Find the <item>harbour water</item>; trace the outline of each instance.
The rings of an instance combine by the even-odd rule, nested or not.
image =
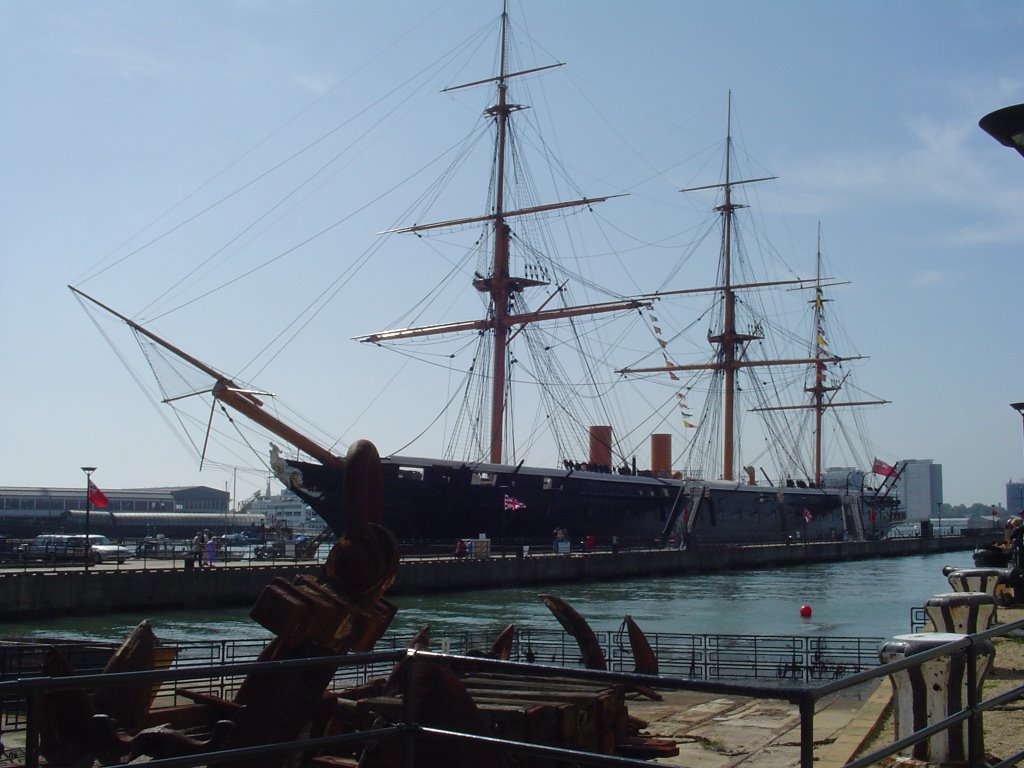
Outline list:
[[[528,588],[472,591],[437,595],[403,596],[391,631],[403,639],[428,623],[434,638],[471,629],[496,634],[510,623],[541,629],[560,629],[556,621],[536,596],[548,591],[566,600],[598,630],[616,630],[625,614],[631,615],[646,633],[797,635],[886,638],[910,631],[911,608],[922,606],[930,596],[951,590],[941,571],[944,565],[971,567],[971,552],[952,553],[819,564],[758,571],[735,571],[601,583],[553,585],[544,589]],[[113,641],[121,641],[141,619],[149,618],[158,637],[166,641],[202,640],[207,641],[259,639],[270,635],[248,617],[248,608],[216,609],[201,611],[170,611],[151,614],[115,614],[103,616],[69,616],[26,623],[0,623],[1,637],[48,637]],[[809,619],[799,616],[803,604],[813,609]]]

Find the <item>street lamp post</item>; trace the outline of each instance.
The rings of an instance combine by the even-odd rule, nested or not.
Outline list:
[[[1010,407],[1017,411],[1022,417],[1022,425],[1024,425],[1024,402],[1019,402],[1015,403],[1011,403]]]
[[[1024,402],[1018,402],[1016,403],[1011,403],[1010,406],[1022,416],[1022,426],[1024,426]],[[1024,500],[1022,500],[1022,506],[1024,506]],[[1010,510],[1007,511],[1011,514],[1013,513]]]
[[[90,541],[89,537],[90,533],[91,483],[91,474],[98,468],[94,467],[84,466],[80,468],[86,475],[86,495],[85,520],[84,568],[87,570],[90,566],[91,555],[90,548]]]
[[[1014,149],[1024,157],[1024,103],[999,109],[986,115],[979,121],[979,127],[1003,145]]]

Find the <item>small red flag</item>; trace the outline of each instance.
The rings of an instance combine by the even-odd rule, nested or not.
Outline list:
[[[891,476],[895,474],[895,469],[889,465],[876,458],[875,457],[872,467],[872,473],[879,474],[886,476]]]
[[[105,508],[109,503],[107,498],[103,492],[90,480],[88,482],[88,500],[95,508]]]

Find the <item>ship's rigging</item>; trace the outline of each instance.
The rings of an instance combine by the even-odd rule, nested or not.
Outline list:
[[[716,476],[724,480],[737,480],[737,459],[740,454],[738,412],[742,390],[738,376],[741,371],[751,371],[749,379],[755,386],[760,382],[755,371],[762,369],[778,370],[793,367],[813,371],[814,383],[803,390],[811,395],[811,403],[792,405],[768,405],[759,393],[751,412],[769,415],[782,411],[809,409],[814,412],[812,470],[801,473],[817,486],[823,478],[822,452],[823,415],[830,408],[877,405],[889,402],[878,399],[836,402],[835,395],[842,387],[842,382],[830,385],[825,382],[829,368],[861,357],[840,355],[829,351],[824,328],[824,282],[821,273],[820,230],[817,275],[813,281],[803,280],[745,283],[734,283],[734,265],[738,250],[736,242],[736,211],[748,206],[735,201],[734,191],[743,185],[769,181],[776,177],[736,179],[732,175],[732,105],[730,93],[725,148],[725,177],[723,183],[686,188],[682,192],[720,190],[724,200],[714,208],[721,220],[721,241],[719,265],[720,285],[708,290],[716,293],[718,313],[715,324],[708,329],[707,340],[714,350],[710,361],[679,365],[671,360],[667,351],[663,352],[664,365],[620,368],[622,374],[666,373],[676,382],[678,373],[707,372],[711,377],[699,425],[690,424],[684,392],[680,392],[680,408],[685,426],[698,431],[690,445],[686,465],[692,473],[696,467],[717,467],[718,471],[697,470],[694,474]],[[744,329],[737,321],[738,292],[773,287],[787,283],[801,289],[813,289],[813,327],[811,349],[805,357],[757,357],[752,347],[765,338],[762,320],[754,320]],[[799,441],[790,424],[768,419],[766,432],[773,437],[779,453],[775,465],[782,467],[800,466],[801,461],[797,454]],[[753,462],[746,468],[749,482],[754,483],[755,468]],[[720,464],[712,455],[715,446],[719,447]],[[683,389],[693,390],[692,382]]]
[[[747,207],[738,193],[746,187],[775,177],[750,178],[734,173],[731,95],[723,183],[686,188],[688,194],[714,190],[723,196],[713,210],[721,231],[719,277],[711,288],[667,288],[650,294],[626,289],[627,275],[608,290],[564,265],[546,226],[576,223],[625,188],[617,184],[610,193],[592,197],[564,178],[576,194],[558,202],[544,202],[530,178],[514,117],[527,108],[510,100],[510,86],[563,65],[511,68],[508,12],[501,15],[498,75],[446,89],[450,93],[481,86],[494,87],[495,99],[483,112],[494,139],[488,201],[482,214],[390,228],[372,252],[379,254],[400,235],[442,239],[470,227],[483,232],[436,284],[435,291],[468,272],[485,310],[475,319],[425,325],[415,313],[389,330],[358,337],[360,341],[395,348],[403,355],[448,367],[453,380],[446,397],[423,396],[420,424],[424,432],[445,418],[445,458],[497,464],[536,460],[534,450],[548,433],[559,457],[548,465],[584,456],[588,424],[623,424],[601,397],[624,383],[631,389],[630,430],[617,430],[611,448],[617,465],[630,464],[653,432],[664,430],[690,437],[675,464],[687,476],[736,480],[742,465],[759,467],[771,451],[772,482],[790,474],[821,483],[824,414],[832,408],[881,402],[874,398],[840,403],[835,393],[852,382],[842,364],[859,356],[842,356],[837,345],[814,343],[802,353],[781,354],[768,339],[778,328],[756,304],[767,291],[813,291],[814,330],[822,337],[825,277],[766,280],[740,268],[742,239],[736,212]],[[239,378],[208,372],[216,382],[212,394],[245,412],[260,395]],[[706,322],[714,355],[702,361],[679,352],[678,339],[693,325]],[[765,447],[741,444],[741,419],[746,411],[765,418]],[[627,364],[638,353],[637,330],[659,345],[663,365]],[[712,296],[711,307],[682,321],[682,312],[665,312],[670,304],[705,294]],[[813,380],[802,387],[812,402],[782,406],[785,390],[809,372]],[[430,342],[464,333],[459,366]],[[306,453],[328,462],[337,442],[322,437]],[[518,388],[536,385],[538,407],[516,407]],[[661,399],[640,392],[636,379],[659,379]],[[193,445],[203,458],[213,423],[211,416],[197,421],[207,436]],[[785,416],[800,409],[815,415],[810,431]],[[626,335],[600,336],[611,324],[629,325],[633,337],[626,343]],[[573,284],[583,284],[591,303],[577,303],[570,293]],[[688,276],[673,265],[667,273],[675,285]],[[813,460],[808,461],[796,445],[814,443]],[[427,351],[411,352],[406,343],[427,341]],[[435,186],[423,200],[433,206],[440,198]],[[352,404],[352,411],[373,406],[377,398]],[[676,245],[685,260],[696,248]],[[209,387],[188,387],[188,394],[210,392]],[[176,395],[165,389],[163,402],[176,402]],[[408,392],[421,398],[413,376]],[[463,150],[452,165],[462,164],[467,155]],[[565,364],[565,358],[576,358],[575,369]],[[472,347],[472,363],[461,366]],[[633,316],[627,324],[620,323],[623,313]]]
[[[542,250],[525,242],[513,229],[518,222],[532,216],[593,206],[613,197],[606,196],[515,207],[507,205],[507,193],[524,185],[525,167],[512,161],[515,146],[511,115],[527,107],[509,102],[509,82],[516,78],[557,68],[561,63],[508,72],[508,9],[502,13],[499,75],[446,89],[450,91],[482,85],[495,85],[497,100],[485,112],[493,121],[495,139],[490,201],[487,214],[397,228],[390,233],[418,233],[483,224],[490,235],[490,263],[477,272],[472,286],[488,299],[485,318],[437,325],[390,330],[358,337],[360,341],[376,344],[476,330],[481,341],[473,369],[489,358],[489,393],[472,387],[484,380],[475,369],[467,383],[467,393],[455,432],[486,436],[486,441],[475,446],[493,465],[515,460],[511,423],[512,371],[519,361],[509,345],[516,336],[523,335],[534,364],[534,377],[546,384],[560,383],[564,392],[570,384],[547,345],[530,333],[531,326],[549,321],[570,321],[578,317],[640,309],[649,305],[649,301],[629,299],[574,306],[566,304],[547,306],[563,296],[564,283],[551,292],[538,309],[531,310],[524,295],[526,289],[550,286],[550,273],[542,260],[532,261]],[[551,398],[552,387],[541,387],[545,410],[552,424],[567,420],[573,421],[563,403]],[[525,251],[526,276],[513,275],[511,253],[514,242]],[[561,455],[572,455],[565,439],[553,430]],[[587,425],[569,422],[569,430],[581,431]],[[514,180],[510,178],[510,167],[516,171]]]

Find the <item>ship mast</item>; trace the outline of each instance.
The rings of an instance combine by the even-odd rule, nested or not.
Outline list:
[[[819,223],[817,241],[816,264],[816,277],[814,285],[814,297],[811,301],[813,312],[813,333],[815,356],[813,360],[814,384],[803,390],[811,395],[811,402],[802,405],[770,406],[752,409],[755,412],[809,409],[814,410],[814,447],[813,451],[814,471],[814,482],[820,486],[823,477],[822,458],[823,453],[822,444],[824,413],[832,408],[888,404],[888,400],[874,400],[834,402],[835,394],[826,399],[826,393],[837,393],[842,387],[842,381],[834,386],[826,385],[826,364],[838,360],[858,359],[849,357],[837,358],[828,354],[824,317],[824,304],[832,300],[824,298],[821,270],[821,228]]]
[[[723,204],[717,207],[723,219],[722,276],[724,307],[723,328],[720,336],[709,336],[709,342],[719,344],[721,368],[724,373],[724,394],[723,479],[733,480],[735,422],[734,414],[735,402],[735,382],[740,346],[761,336],[750,334],[737,334],[735,323],[735,294],[731,283],[732,229],[734,212],[739,206],[732,203],[731,162],[732,139],[731,134],[731,93],[729,94],[728,109],[725,166],[724,199]]]
[[[650,306],[650,300],[632,299],[514,314],[510,312],[512,296],[526,288],[548,285],[547,281],[511,276],[510,271],[511,220],[521,216],[600,203],[617,195],[546,204],[508,211],[505,206],[506,152],[509,140],[508,129],[511,114],[526,107],[508,102],[508,82],[511,78],[563,66],[559,63],[510,73],[507,69],[508,27],[509,21],[506,1],[501,20],[499,74],[494,77],[444,89],[448,92],[482,84],[495,83],[498,101],[484,112],[495,119],[495,195],[493,209],[488,215],[394,229],[386,233],[405,233],[460,226],[489,221],[493,222],[493,251],[490,275],[473,280],[474,288],[490,297],[490,312],[486,319],[387,331],[356,337],[361,342],[375,343],[470,330],[487,332],[493,335],[491,374],[489,445],[490,463],[499,464],[503,462],[506,398],[509,367],[508,341],[524,327],[534,322],[633,309]]]
[[[818,361],[814,365],[814,384],[805,390],[812,395],[815,420],[814,461],[815,483],[820,484],[822,476],[822,433],[823,415],[826,407],[825,393],[839,390],[840,386],[830,387],[826,386],[826,365],[823,359],[826,354],[826,344],[823,325],[825,301],[821,285],[821,230],[819,222],[817,237],[816,264],[816,282],[813,303],[813,322],[814,344]]]
[[[507,57],[507,33],[508,17],[507,2],[502,14],[500,62],[500,70],[497,84],[498,104],[488,110],[497,120],[497,155],[493,260],[491,281],[488,290],[493,306],[494,336],[492,370],[490,437],[490,462],[496,464],[501,463],[503,452],[503,436],[508,337],[509,279],[509,252],[510,230],[504,219],[504,186],[507,125],[511,109],[507,101],[506,65]]]
[[[723,183],[689,188],[680,191],[687,192],[709,189],[723,189],[723,202],[714,209],[722,218],[721,283],[714,290],[722,295],[723,307],[722,325],[718,334],[708,334],[708,342],[717,347],[713,361],[703,364],[673,365],[622,369],[619,373],[641,373],[706,370],[722,372],[724,377],[722,398],[723,434],[722,479],[735,480],[736,395],[737,391],[736,374],[741,368],[817,364],[850,359],[820,354],[812,358],[753,360],[745,358],[745,350],[749,342],[763,338],[760,333],[739,333],[736,327],[736,290],[783,284],[790,281],[782,281],[734,285],[732,279],[733,224],[736,210],[747,207],[733,202],[733,190],[736,186],[775,179],[774,177],[734,180],[731,173],[732,151],[731,120],[731,91],[728,102],[725,160],[725,178]],[[808,282],[804,280],[793,280],[794,284]]]
[[[816,355],[819,359],[814,366],[815,374],[813,387],[807,388],[813,398],[815,417],[814,463],[815,483],[820,485],[822,474],[821,458],[822,454],[822,425],[824,409],[824,395],[826,391],[836,391],[838,387],[825,387],[826,369],[825,362],[821,359],[825,353],[825,342],[822,324],[823,318],[824,299],[821,287],[821,253],[820,246],[821,232],[819,223],[817,240],[816,263],[816,283],[813,304],[813,327]]]

